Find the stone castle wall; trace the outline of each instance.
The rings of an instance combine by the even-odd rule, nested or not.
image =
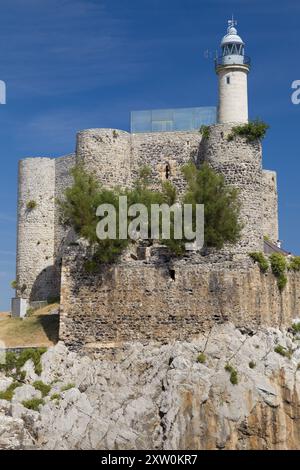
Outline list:
[[[196,163],[198,158],[199,148],[202,137],[199,132],[167,132],[165,133],[159,133],[137,134],[132,135],[132,170],[133,180],[138,178],[140,168],[144,165],[150,166],[152,170],[151,176],[154,181],[154,188],[158,188],[161,182],[168,178],[175,186],[179,194],[185,189],[185,181],[183,177],[181,169],[183,165],[192,160]]]
[[[263,212],[262,208],[263,190],[262,151],[260,142],[247,143],[245,139],[236,136],[232,141],[228,141],[227,137],[231,132],[231,126],[227,124],[220,124],[211,127],[209,137],[203,140],[202,147],[199,155],[200,163],[204,161],[208,162],[217,172],[223,174],[227,183],[238,188],[241,205],[240,219],[244,226],[241,241],[231,249],[236,253],[248,253],[252,251],[263,251]]]
[[[232,322],[238,327],[255,330],[262,325],[274,327],[290,326],[295,315],[300,310],[300,299],[297,292],[300,280],[300,273],[288,273],[288,285],[280,295],[276,279],[271,272],[263,275],[257,266],[249,259],[238,261],[230,257],[219,259],[194,255],[187,260],[169,261],[154,256],[147,261],[139,260],[108,266],[102,266],[97,273],[87,274],[84,269],[85,255],[81,248],[72,248],[64,259],[62,275],[60,338],[71,348],[78,350],[110,352],[127,341],[138,341],[145,342],[154,341],[169,342],[173,340],[189,340],[204,331],[208,331],[215,323]]]
[[[17,296],[35,301],[58,297],[60,293],[60,268],[62,255],[66,244],[67,232],[59,223],[59,216],[56,203],[56,198],[61,198],[66,187],[71,185],[72,179],[70,175],[70,169],[75,163],[74,154],[59,158],[29,158],[21,161],[19,165],[18,225],[17,250]],[[34,200],[36,207],[28,210],[27,204]]]
[[[123,187],[128,186],[131,181],[131,136],[128,132],[110,129],[90,129],[79,132],[77,136],[76,158],[78,163],[82,163],[86,169],[92,173],[101,183],[107,187],[113,187],[119,185]]]
[[[242,202],[242,220],[245,226],[243,239],[240,244],[232,249],[243,254],[256,250],[262,250],[263,235],[270,235],[273,240],[278,229],[276,179],[272,172],[263,171],[261,165],[261,147],[259,143],[248,144],[241,138],[228,143],[227,138],[231,126],[225,125],[211,126],[210,137],[204,140],[199,132],[181,132],[137,134],[111,129],[91,129],[79,132],[77,138],[76,154],[55,159],[45,158],[25,159],[20,164],[19,189],[17,268],[18,296],[35,300],[44,300],[49,297],[58,297],[60,287],[60,268],[62,256],[69,242],[73,240],[73,233],[60,225],[58,212],[55,202],[57,198],[61,198],[65,190],[73,182],[69,171],[79,161],[106,187],[121,186],[131,186],[144,165],[150,166],[152,170],[153,187],[157,188],[161,182],[168,179],[175,184],[179,194],[183,191],[185,184],[181,170],[182,165],[191,160],[200,165],[204,160],[225,176],[227,182],[240,188],[240,194]],[[37,200],[37,207],[31,211],[26,210],[26,202],[31,199]]]
[[[53,295],[56,291],[54,272],[54,231],[55,209],[55,160],[48,158],[30,158],[20,162],[19,167],[18,221],[17,252],[17,296],[37,300],[43,300]],[[32,209],[28,208],[28,203],[32,201],[37,205]]]
[[[181,171],[181,166],[191,160],[197,160],[201,138],[201,134],[197,132],[146,133],[142,134],[131,134],[127,132],[111,129],[90,129],[77,133],[77,150],[76,154],[77,162],[83,163],[86,169],[96,176],[101,183],[108,187],[113,187],[118,185],[122,187],[130,187],[139,176],[139,172],[143,166],[149,166],[152,170],[153,188],[158,187],[160,183],[168,178],[172,181],[180,192],[185,184]]]
[[[263,232],[264,236],[266,236],[272,241],[276,243],[279,239],[278,216],[278,205],[277,182],[277,176],[275,171],[263,170],[263,194],[262,198],[263,208]]]

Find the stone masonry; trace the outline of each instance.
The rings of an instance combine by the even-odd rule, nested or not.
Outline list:
[[[284,291],[280,293],[275,276],[270,272],[262,274],[259,268],[250,258],[238,259],[231,255],[220,259],[217,254],[202,256],[193,255],[177,261],[164,256],[157,256],[157,249],[153,248],[148,258],[131,260],[108,266],[103,264],[96,273],[88,274],[84,268],[86,254],[83,248],[79,246],[70,248],[64,259],[62,275],[60,338],[72,349],[100,355],[110,355],[127,342],[138,341],[145,343],[156,340],[165,343],[175,340],[188,340],[210,329],[216,323],[221,324],[228,321],[247,331],[254,331],[262,325],[274,327],[290,326],[300,310],[300,299],[298,291],[300,273],[288,273],[288,283]]]
[[[147,165],[151,167],[154,188],[167,178],[174,183],[179,193],[184,189],[185,183],[181,171],[182,165],[192,160],[198,165],[205,161],[225,176],[227,182],[239,188],[242,205],[242,221],[245,227],[243,237],[238,246],[233,248],[234,252],[243,254],[256,250],[262,250],[263,236],[268,235],[273,241],[278,238],[276,174],[262,170],[262,155],[260,143],[249,144],[244,139],[238,138],[231,142],[227,141],[226,137],[230,131],[230,125],[212,125],[209,138],[203,139],[199,132],[182,132],[135,134],[113,129],[90,129],[79,132],[77,136],[76,153],[60,158],[31,158],[20,161],[19,180],[17,270],[17,296],[35,301],[58,297],[60,292],[60,278],[61,262],[66,248],[73,239],[72,234],[60,225],[59,216],[56,199],[62,197],[66,188],[72,184],[70,170],[77,163],[81,163],[106,187],[120,186],[129,188],[136,178],[142,166]],[[28,204],[31,200],[37,204],[34,209],[28,209]]]

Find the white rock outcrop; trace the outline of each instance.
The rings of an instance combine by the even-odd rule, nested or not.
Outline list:
[[[68,351],[62,343],[48,350],[42,357],[43,372],[40,379],[52,387],[39,411],[31,411],[16,402],[33,390],[29,384],[16,389],[11,405],[7,402],[0,401],[0,448],[25,448],[60,449],[272,449],[295,449],[300,447],[300,351],[297,336],[289,332],[272,329],[262,329],[256,332],[241,332],[232,325],[228,324],[217,325],[208,333],[191,342],[176,342],[167,345],[151,344],[145,346],[139,343],[130,344],[117,360],[93,360]],[[273,350],[279,345],[289,351],[288,358]],[[199,354],[204,351],[202,362],[197,360]],[[238,383],[234,384],[233,371]]]

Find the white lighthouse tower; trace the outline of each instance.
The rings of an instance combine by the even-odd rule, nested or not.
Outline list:
[[[248,122],[248,105],[247,78],[250,68],[250,59],[244,55],[244,42],[237,33],[236,24],[238,23],[232,18],[228,23],[227,33],[223,38],[221,44],[222,53],[220,57],[216,58],[216,71],[219,81],[218,123],[244,123]]]

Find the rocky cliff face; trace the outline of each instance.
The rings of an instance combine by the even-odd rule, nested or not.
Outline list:
[[[153,344],[144,346],[139,343],[130,344],[114,362],[89,359],[68,351],[61,342],[42,356],[43,371],[40,378],[36,376],[31,360],[25,364],[26,384],[16,390],[11,402],[0,400],[0,448],[86,449],[295,449],[300,447],[300,347],[296,334],[269,328],[253,332],[239,331],[232,324],[215,325],[211,331],[192,342],[176,342],[166,345]],[[31,384],[38,379],[52,386],[38,411],[27,410],[20,402],[38,394]],[[2,376],[0,380],[0,389],[4,390],[10,380]]]

